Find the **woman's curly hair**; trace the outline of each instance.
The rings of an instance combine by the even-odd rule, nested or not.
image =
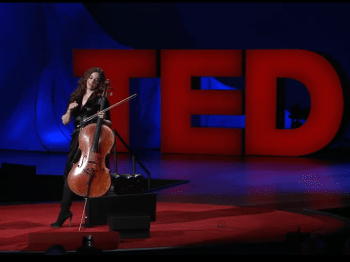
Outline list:
[[[101,68],[95,67],[89,69],[85,72],[83,77],[79,80],[78,84],[78,88],[71,94],[69,102],[70,103],[83,97],[86,91],[87,86],[86,83],[91,74],[95,72],[99,73],[99,77],[97,81],[97,83],[94,89],[94,94],[97,95],[102,95],[105,89],[105,82],[106,78],[104,72]]]

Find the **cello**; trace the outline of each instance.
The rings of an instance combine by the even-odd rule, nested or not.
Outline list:
[[[81,155],[79,161],[73,164],[72,168],[69,173],[67,180],[69,188],[76,194],[85,198],[92,197],[99,197],[105,195],[108,191],[111,185],[110,171],[105,164],[106,157],[114,146],[115,138],[113,131],[107,126],[103,124],[103,119],[99,117],[96,123],[91,123],[81,129],[79,136],[79,147],[81,151]],[[108,94],[109,84],[109,79],[105,83],[105,88],[100,107],[100,111],[103,111]]]
[[[85,203],[81,219],[79,230],[80,232],[88,197],[99,197],[107,194],[111,185],[110,171],[105,164],[106,157],[111,150],[115,142],[115,136],[113,131],[107,126],[103,124],[103,119],[98,118],[97,123],[92,123],[87,125],[81,129],[78,140],[81,153],[79,161],[73,164],[67,178],[67,183],[70,189],[76,194],[85,198]],[[106,80],[99,113],[105,112],[137,96],[137,93],[109,107],[104,109],[108,93],[110,81]],[[81,125],[83,125],[94,118],[98,116],[98,113],[82,121]]]

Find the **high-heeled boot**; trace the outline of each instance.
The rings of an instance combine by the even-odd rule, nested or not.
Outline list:
[[[60,211],[56,222],[55,222],[49,225],[54,228],[56,228],[61,227],[65,221],[69,218],[70,218],[70,224],[69,224],[71,227],[71,223],[73,215],[71,211],[70,212],[70,208],[72,204],[72,192],[65,181],[64,185],[62,198],[60,207]]]
[[[56,222],[50,224],[51,227],[53,228],[57,228],[61,227],[68,218],[70,219],[69,224],[70,227],[71,225],[73,215],[71,211],[69,211],[65,213],[60,212]]]

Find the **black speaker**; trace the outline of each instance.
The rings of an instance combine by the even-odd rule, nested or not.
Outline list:
[[[150,221],[156,221],[156,205],[157,197],[156,193],[144,193],[142,194],[131,194],[115,196],[109,196],[94,198],[88,198],[86,205],[86,217],[85,221],[87,226],[100,225],[106,225],[107,221],[108,215],[119,214],[133,214],[138,213],[146,214],[150,217]]]
[[[138,174],[115,174],[113,180],[114,192],[116,195],[133,194],[138,194],[142,192],[145,186],[145,181],[142,175]]]
[[[130,213],[128,214],[113,214],[108,216],[107,221],[109,231],[117,231],[120,235],[121,239],[144,238],[150,238],[149,228],[150,230],[150,216],[144,213]]]

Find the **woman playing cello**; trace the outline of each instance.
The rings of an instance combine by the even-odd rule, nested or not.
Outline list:
[[[96,122],[98,118],[96,118],[81,125],[84,120],[85,119],[97,113],[100,118],[103,118],[103,123],[109,126],[111,126],[110,114],[108,110],[106,113],[98,113],[101,109],[101,105],[103,98],[103,93],[105,90],[105,82],[106,80],[104,72],[101,68],[91,68],[85,72],[83,77],[79,81],[78,89],[72,93],[70,97],[66,112],[62,117],[63,124],[66,125],[73,119],[75,128],[71,136],[72,137],[69,148],[68,159],[66,163],[64,174],[64,183],[63,192],[59,214],[56,222],[53,223],[49,226],[56,228],[61,227],[66,220],[69,219],[71,224],[73,214],[70,210],[72,203],[73,192],[68,185],[67,180],[68,175],[74,163],[75,163],[80,159],[81,151],[79,148],[79,134],[82,128],[87,125]],[[109,107],[109,103],[106,98],[104,108]]]

